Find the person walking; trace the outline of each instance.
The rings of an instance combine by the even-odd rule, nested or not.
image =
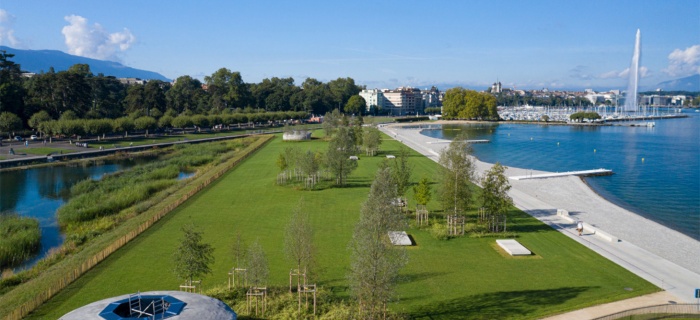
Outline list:
[[[577,227],[578,235],[581,236],[583,231],[583,222],[579,220],[577,224]]]

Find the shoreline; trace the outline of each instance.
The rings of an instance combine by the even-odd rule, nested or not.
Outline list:
[[[635,213],[605,199],[579,177],[567,176],[556,178],[522,180],[518,181],[510,179],[511,187],[509,194],[512,198],[515,206],[633,272],[641,277],[689,302],[694,301],[692,289],[700,286],[700,242],[688,236]],[[438,140],[422,135],[415,124],[393,124],[382,126],[381,130],[407,146],[436,161],[441,149],[447,147],[448,143],[427,143]],[[575,224],[556,215],[558,209],[567,210],[574,219],[581,220],[604,234],[610,234],[621,241],[613,243],[594,236],[577,237],[574,233]],[[549,173],[544,171],[508,167],[504,173],[508,176]],[[474,158],[477,175],[481,175],[493,165]],[[406,126],[415,128],[402,128]],[[441,124],[433,122],[429,124]]]

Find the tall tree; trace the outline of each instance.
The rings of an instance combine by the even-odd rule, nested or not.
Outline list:
[[[180,279],[187,280],[191,285],[193,278],[211,273],[210,264],[214,263],[213,248],[210,244],[203,243],[202,238],[202,233],[192,224],[187,224],[182,227],[183,237],[177,249],[173,255],[174,266],[173,271]]]
[[[382,142],[381,137],[381,132],[375,127],[367,127],[363,136],[363,145],[366,151],[366,155],[374,156],[378,150],[381,143]]]
[[[393,159],[390,164],[391,169],[392,177],[396,185],[397,195],[401,197],[404,195],[410,184],[410,180],[412,172],[412,168],[408,162],[408,150],[403,146],[399,148],[398,156]]]
[[[203,89],[200,81],[189,76],[182,76],[177,78],[175,83],[165,94],[168,107],[174,109],[178,114],[196,112],[202,112],[206,111],[199,108],[201,100],[205,97],[205,93]]]
[[[20,65],[14,63],[10,58],[14,57],[14,54],[8,54],[5,50],[0,50],[0,112],[10,112],[21,117],[23,116],[24,108],[24,87],[22,86]]]
[[[267,281],[269,274],[269,269],[267,259],[265,255],[264,251],[262,247],[257,240],[249,247],[247,254],[247,277],[250,282],[249,282],[252,286],[257,287],[263,286]]]
[[[332,138],[335,132],[340,125],[344,116],[338,109],[335,109],[331,112],[329,112],[324,115],[322,126],[325,132],[326,138]]]
[[[166,111],[167,103],[165,94],[170,87],[170,84],[159,80],[151,80],[146,83],[144,87],[143,98],[145,106],[146,104],[147,111],[146,115],[156,117],[157,111],[163,113]]]
[[[359,318],[366,319],[379,319],[386,311],[386,305],[393,296],[394,288],[399,271],[407,262],[407,255],[404,249],[394,247],[389,240],[388,232],[406,229],[406,222],[398,208],[391,203],[397,196],[390,169],[385,168],[378,171],[372,184],[368,198],[362,205],[359,222],[356,224],[350,246],[351,250],[351,264],[349,276],[349,281],[353,296],[358,300],[359,312]]]
[[[365,113],[366,107],[366,102],[364,98],[358,95],[352,95],[344,106],[344,112],[348,114],[359,115],[363,113]]]
[[[440,166],[439,173],[441,180],[440,198],[442,202],[444,210],[459,213],[468,209],[472,201],[472,193],[469,184],[474,174],[474,165],[471,156],[471,146],[465,141],[467,136],[461,135],[453,140],[448,147],[444,149],[440,152],[439,161]]]
[[[481,180],[482,191],[480,196],[483,207],[491,214],[506,214],[509,208],[512,204],[512,198],[509,197],[507,193],[511,187],[507,178],[504,174],[506,167],[497,162],[485,174]]]
[[[361,88],[355,84],[354,79],[348,77],[346,78],[339,78],[335,80],[328,82],[328,86],[333,100],[333,104],[332,108],[342,108],[348,101],[351,97],[358,94],[361,90]]]
[[[0,132],[6,132],[11,138],[12,131],[21,129],[22,125],[22,121],[18,116],[13,113],[9,112],[0,112]]]
[[[240,72],[233,72],[226,68],[221,68],[211,75],[204,78],[206,85],[207,83],[211,103],[213,108],[217,108],[221,111],[231,108],[243,108],[249,105],[251,96],[249,88],[242,78]]]
[[[355,147],[354,138],[349,128],[345,126],[340,126],[331,140],[326,155],[326,167],[336,176],[336,184],[340,185],[344,185],[347,177],[357,166],[356,160],[351,160],[350,156],[354,155],[355,151]]]
[[[311,275],[314,258],[313,231],[308,213],[304,210],[302,198],[292,212],[291,218],[286,227],[284,241],[284,249],[286,258],[294,264],[299,274],[305,274],[306,278]],[[301,287],[300,276],[297,276],[297,285],[298,303],[300,309],[301,303]]]

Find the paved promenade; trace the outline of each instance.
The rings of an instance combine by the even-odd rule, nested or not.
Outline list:
[[[509,180],[512,187],[509,194],[513,199],[515,206],[585,246],[636,274],[666,291],[667,295],[655,295],[651,298],[637,299],[635,303],[622,303],[607,307],[603,315],[641,306],[668,303],[672,301],[680,303],[695,303],[694,290],[700,287],[700,242],[685,235],[642,217],[609,202],[591,190],[578,176],[563,176],[543,179]],[[383,132],[429,158],[437,162],[440,150],[447,147],[447,143],[435,143],[441,140],[422,135],[413,123],[410,128],[405,129],[398,125],[385,125],[380,128]],[[585,221],[589,225],[601,231],[599,235],[593,234],[590,230],[579,237],[576,232],[574,222],[557,215],[557,209],[567,210],[573,219]],[[540,171],[516,168],[507,168],[506,176],[523,176],[549,173]],[[477,174],[481,175],[490,168],[491,164],[475,160]],[[613,243],[600,235],[604,233],[621,240]]]

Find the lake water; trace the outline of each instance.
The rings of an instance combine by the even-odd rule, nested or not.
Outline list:
[[[598,193],[607,199],[629,210],[694,238],[700,240],[700,113],[684,111],[688,118],[655,120],[656,127],[538,125],[534,124],[491,124],[443,125],[440,129],[424,130],[423,134],[434,138],[451,139],[461,133],[466,133],[469,139],[489,139],[491,143],[473,145],[474,153],[480,160],[491,163],[499,162],[507,166],[555,172],[601,168],[611,169],[616,173],[611,176],[585,178],[586,182]]]
[[[38,255],[21,266],[18,269],[33,265],[50,250],[59,246],[63,243],[64,237],[60,231],[56,217],[56,211],[67,199],[70,187],[84,179],[99,179],[105,174],[115,172],[134,165],[136,161],[122,160],[115,163],[108,163],[99,165],[81,166],[55,166],[0,172],[0,213],[8,213],[13,212],[23,216],[33,217],[38,219],[42,234],[40,251]]]

